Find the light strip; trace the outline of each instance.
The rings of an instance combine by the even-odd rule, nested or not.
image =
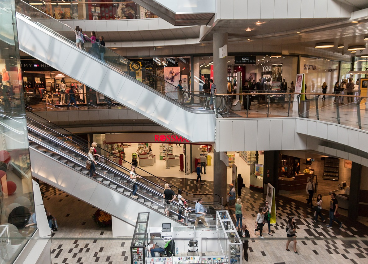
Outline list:
[[[348,51],[353,51],[362,50],[366,49],[365,45],[352,45],[354,46],[349,46],[348,49]]]
[[[322,42],[320,43],[316,43],[315,48],[332,48],[334,47],[334,43],[330,42]]]

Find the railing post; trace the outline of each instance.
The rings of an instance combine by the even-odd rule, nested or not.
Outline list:
[[[341,98],[337,97],[338,101],[337,99],[336,106],[337,116],[337,120],[338,124],[340,124],[340,120],[339,105],[339,99]]]
[[[246,99],[247,101],[247,106],[246,115],[248,119],[248,117],[249,103],[249,96],[248,94]]]
[[[290,112],[291,100],[291,94],[289,94],[288,108],[288,118],[290,116]]]
[[[317,120],[319,120],[319,114],[318,103],[319,95],[317,95],[316,98],[316,112]]]
[[[271,96],[267,95],[267,117],[269,117],[270,103],[270,97]]]
[[[360,103],[361,99],[359,96],[357,99],[357,110],[358,126],[360,130],[362,128],[361,124],[361,120],[360,107]]]

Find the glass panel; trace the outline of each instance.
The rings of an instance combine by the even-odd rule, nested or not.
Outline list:
[[[19,52],[17,40],[17,33],[15,15],[15,5],[13,0],[5,0],[0,2],[0,176],[2,189],[0,205],[1,207],[0,246],[1,251],[0,260],[1,263],[12,263],[36,228],[35,214],[33,197],[31,172],[26,125],[24,101],[23,102],[22,76],[20,67]]]
[[[138,216],[138,222],[144,222],[148,221],[149,213],[140,213]]]
[[[69,19],[92,20],[109,20],[132,19],[159,18],[155,14],[132,1],[126,0],[100,0],[78,1],[74,0],[59,2],[61,1],[39,1],[35,0],[30,4],[41,11],[57,19]]]

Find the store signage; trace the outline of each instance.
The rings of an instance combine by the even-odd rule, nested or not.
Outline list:
[[[56,71],[55,69],[44,63],[40,61],[36,60],[21,60],[21,67],[23,71]]]
[[[180,136],[174,135],[155,135],[155,142],[187,142],[189,143],[190,141]]]
[[[235,56],[235,64],[256,64],[256,56]]]
[[[271,72],[272,71],[272,67],[270,66],[264,66],[262,68],[264,73],[265,72]]]

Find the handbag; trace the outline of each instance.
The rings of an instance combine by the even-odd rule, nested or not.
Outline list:
[[[87,160],[86,163],[86,169],[89,170],[91,168],[92,162],[93,161]]]

